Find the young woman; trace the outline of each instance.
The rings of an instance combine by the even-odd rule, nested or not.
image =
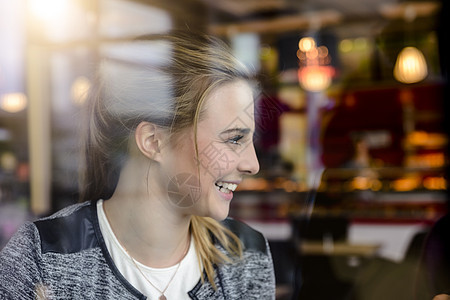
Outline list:
[[[90,101],[84,157],[84,175],[81,181],[82,201],[51,216],[23,226],[0,253],[0,299],[265,299],[275,299],[275,287],[272,261],[266,239],[259,233],[240,222],[227,218],[234,191],[244,176],[257,174],[259,167],[252,140],[255,127],[254,120],[252,79],[248,71],[230,53],[229,49],[217,39],[191,33],[175,32],[167,35],[146,37],[137,41],[136,65],[117,60],[105,60],[100,68],[98,88]]]

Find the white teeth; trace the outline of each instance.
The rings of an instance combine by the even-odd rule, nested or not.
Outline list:
[[[227,194],[231,192],[231,191],[225,188],[220,188],[220,191],[224,193],[228,193]]]
[[[217,182],[216,184],[216,188],[220,191],[227,193],[234,191],[237,187],[237,184],[230,183],[224,182]]]

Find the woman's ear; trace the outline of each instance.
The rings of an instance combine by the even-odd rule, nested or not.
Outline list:
[[[139,123],[135,131],[135,138],[136,144],[141,153],[148,158],[153,159],[151,160],[159,161],[160,157],[162,141],[162,137],[160,128],[156,125],[152,123],[143,121],[144,122]]]

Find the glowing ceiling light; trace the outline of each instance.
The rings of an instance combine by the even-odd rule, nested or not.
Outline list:
[[[414,47],[405,47],[399,54],[395,65],[393,74],[396,80],[400,82],[409,84],[418,82],[424,79],[428,74],[426,61],[421,51]]]
[[[307,52],[315,48],[316,46],[315,40],[311,37],[303,37],[299,42],[299,49],[304,52]]]
[[[299,81],[301,86],[306,90],[312,92],[316,92],[323,91],[331,85],[331,81],[334,71],[334,69],[330,66],[308,66],[300,69],[298,73]]]

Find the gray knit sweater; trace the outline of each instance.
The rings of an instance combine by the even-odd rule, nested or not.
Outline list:
[[[108,252],[99,227],[95,202],[86,202],[68,207],[51,216],[32,223],[24,224],[0,253],[0,299],[147,299],[137,290],[120,274]],[[272,260],[266,239],[262,235],[241,222],[228,219],[223,224],[239,236],[244,246],[244,255],[241,261],[215,267],[215,282],[218,289],[214,290],[208,281],[198,283],[188,294],[191,299],[275,299],[275,283]],[[215,246],[224,251],[217,242]]]

